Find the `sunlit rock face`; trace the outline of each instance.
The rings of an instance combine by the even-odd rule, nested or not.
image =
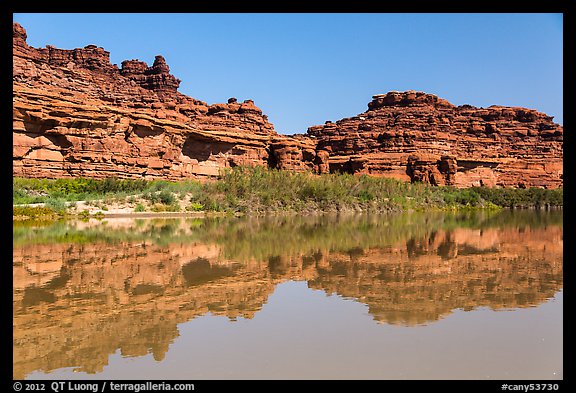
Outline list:
[[[163,56],[158,55],[151,66],[140,60],[124,60],[120,67],[110,63],[110,53],[95,45],[69,50],[51,47],[35,48],[26,44],[27,33],[23,27],[13,23],[13,175],[26,177],[55,178],[75,176],[168,179],[204,178],[217,176],[220,169],[237,166],[270,166],[285,169],[321,172],[325,166],[321,154],[317,157],[314,143],[308,138],[292,138],[277,134],[265,114],[249,99],[240,102],[233,97],[226,103],[209,104],[177,92],[180,82],[172,73]]]
[[[151,65],[136,59],[122,61],[120,67],[110,63],[110,53],[95,45],[68,50],[53,47],[35,48],[26,44],[27,32],[17,23],[13,23],[13,176],[52,178],[81,176],[162,179],[213,178],[224,168],[239,166],[258,166],[315,173],[342,172],[391,177],[407,181],[419,181],[438,185],[528,187],[556,188],[563,185],[563,127],[553,122],[551,117],[531,109],[496,106],[477,108],[467,105],[457,107],[445,100],[422,92],[393,92],[374,96],[365,113],[311,128],[303,135],[285,136],[277,133],[265,114],[249,99],[240,102],[235,98],[212,105],[177,92],[181,81],[172,74],[165,58],[159,54]]]
[[[563,127],[553,122],[553,118],[535,110],[517,107],[491,106],[487,108],[479,108],[468,105],[456,106],[434,95],[413,91],[375,95],[368,105],[368,110],[356,116],[308,128],[308,134],[317,139],[317,149],[327,150],[330,157],[328,161],[330,170],[390,177],[410,181],[418,181],[438,185],[453,185],[458,187],[485,186],[558,188],[563,185]]]
[[[352,299],[366,305],[375,322],[408,326],[435,323],[457,309],[472,310],[478,307],[501,309],[535,306],[552,297],[563,286],[562,265],[563,238],[561,212],[556,218],[535,222],[509,216],[501,226],[499,216],[404,216],[396,218],[355,217],[345,220],[325,217],[309,218],[275,218],[221,222],[208,220],[110,221],[104,225],[93,223],[58,224],[51,227],[31,229],[16,226],[14,230],[13,273],[14,378],[21,379],[34,370],[48,371],[69,366],[92,374],[103,370],[110,355],[118,351],[125,356],[140,356],[150,353],[160,361],[179,334],[177,325],[209,313],[230,318],[252,318],[260,311],[277,284],[290,280],[305,280],[310,288]]]

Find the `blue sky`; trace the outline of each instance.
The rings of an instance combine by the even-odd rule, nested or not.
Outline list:
[[[563,124],[563,59],[563,14],[38,14],[14,14],[14,19],[27,29],[29,46],[43,47],[48,44],[67,49],[95,44],[111,52],[111,62],[119,64],[126,59],[139,59],[151,64],[155,55],[162,54],[171,68],[172,73],[182,81],[179,91],[208,103],[225,102],[230,97],[253,100],[268,116],[278,132],[286,134],[303,133],[311,126],[355,115],[366,110],[372,95],[392,91],[418,90],[438,95],[456,105],[469,104],[481,107],[492,105],[522,106],[539,110],[555,117],[556,122]]]

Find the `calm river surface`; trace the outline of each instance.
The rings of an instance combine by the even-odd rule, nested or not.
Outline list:
[[[508,211],[499,213],[409,214],[392,216],[227,218],[223,219],[113,219],[31,226],[14,223],[13,231],[13,376],[17,379],[383,379],[563,379],[563,213]]]

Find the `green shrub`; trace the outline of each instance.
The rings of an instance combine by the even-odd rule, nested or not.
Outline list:
[[[172,192],[165,189],[160,190],[162,191],[153,191],[147,192],[143,197],[154,204],[160,203],[166,205],[170,205],[176,202],[176,198]]]
[[[177,212],[181,210],[180,206],[176,201],[175,203],[169,204],[157,203],[152,206],[151,210],[155,212]]]
[[[66,211],[67,207],[66,203],[63,199],[59,198],[50,198],[52,199],[48,199],[45,203],[45,206],[49,208],[58,213],[62,213]]]
[[[188,211],[202,211],[203,209],[203,205],[199,203],[193,202],[186,207],[187,212]]]
[[[374,199],[374,195],[369,191],[367,190],[361,190],[358,195],[359,200],[362,202],[368,202],[373,200]]]
[[[136,205],[134,211],[137,212],[143,212],[145,211],[145,207],[140,203]]]
[[[202,183],[195,181],[172,182],[161,180],[149,181],[108,178],[99,180],[82,178],[50,180],[13,178],[13,203],[47,202],[50,208],[61,211],[65,210],[64,201],[96,199],[109,201],[127,199],[131,204],[136,202],[135,194],[140,195],[154,205],[170,206],[155,209],[178,209],[178,199],[184,200],[187,194],[192,202],[185,208],[190,211],[205,211],[260,213],[278,211],[302,211],[323,210],[328,211],[351,210],[375,211],[422,210],[433,208],[459,209],[463,208],[532,207],[563,206],[563,189],[547,190],[538,188],[522,189],[473,187],[465,189],[450,187],[436,187],[421,183],[410,183],[388,178],[346,174],[330,174],[314,175],[310,173],[273,170],[258,166],[229,168],[221,171],[217,180]],[[105,204],[100,201],[99,206],[104,209]]]
[[[44,206],[13,206],[13,217],[16,217],[28,219],[34,219],[45,218],[49,219],[56,218],[59,214],[51,208]]]
[[[69,201],[78,200],[94,199],[95,196],[102,195],[124,193],[135,193],[144,191],[148,185],[149,182],[139,179],[134,180],[113,178],[103,179],[92,179],[79,177],[81,178],[57,179],[37,179],[13,178],[13,203],[36,203],[45,202],[51,198],[61,198]]]
[[[158,195],[158,196],[160,203],[167,205],[170,205],[175,203],[176,199],[174,195],[171,191],[166,190],[162,190]]]

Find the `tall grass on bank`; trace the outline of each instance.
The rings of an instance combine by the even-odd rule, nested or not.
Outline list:
[[[324,211],[328,212],[345,211],[370,211],[377,212],[415,210],[477,208],[539,208],[553,206],[563,206],[563,190],[490,188],[476,187],[461,189],[450,187],[437,187],[419,183],[409,183],[387,178],[373,177],[365,175],[331,174],[316,175],[268,169],[263,167],[238,167],[222,171],[218,179],[204,183],[192,180],[179,182],[120,179],[35,179],[13,178],[13,204],[45,203],[47,207],[62,209],[63,202],[83,200],[129,199],[135,201],[137,197],[159,205],[171,205],[186,197],[188,205],[182,207],[189,211],[208,211],[258,214],[259,213],[288,211],[299,212]]]
[[[13,204],[45,203],[49,200],[60,199],[66,201],[88,200],[100,198],[106,195],[122,193],[135,193],[143,191],[147,187],[148,182],[141,180],[115,179],[116,178],[99,179],[81,178],[63,179],[39,179],[17,178],[13,178]]]
[[[267,169],[260,167],[239,167],[223,171],[218,181],[202,185],[202,192],[196,197],[206,210],[257,213],[273,211],[341,211],[345,210],[368,211],[391,211],[474,208],[497,208],[501,207],[518,208],[554,206],[563,206],[563,189],[548,190],[535,188],[527,189],[511,189],[474,187],[463,189],[452,187],[437,187],[419,183],[410,183],[388,178],[374,177],[366,175],[334,174],[315,175]]]

